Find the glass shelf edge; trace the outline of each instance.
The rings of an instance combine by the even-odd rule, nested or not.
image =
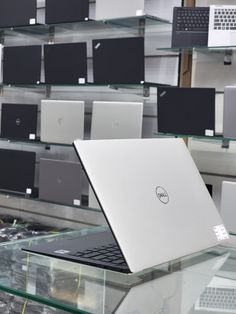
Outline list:
[[[170,137],[170,136],[174,137],[189,138],[206,140],[225,141],[236,141],[236,138],[226,138],[220,135],[218,136],[208,136],[194,135],[184,134],[166,133],[154,133],[154,136],[166,137]]]

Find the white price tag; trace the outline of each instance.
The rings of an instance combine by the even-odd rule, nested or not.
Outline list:
[[[81,202],[80,200],[74,199],[73,204],[76,206],[80,206]]]
[[[85,84],[85,78],[79,78],[78,81],[79,84]]]
[[[36,137],[35,134],[29,134],[29,139],[31,140],[35,140]]]
[[[32,189],[28,188],[26,190],[26,194],[31,195],[32,193]]]
[[[205,132],[205,136],[214,136],[214,131],[212,130],[206,129]]]
[[[144,15],[143,12],[143,10],[136,10],[136,16],[140,16]]]
[[[35,25],[36,23],[36,19],[35,18],[31,18],[29,21],[30,26],[31,25]]]

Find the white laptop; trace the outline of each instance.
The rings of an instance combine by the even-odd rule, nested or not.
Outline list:
[[[223,124],[223,136],[226,138],[236,138],[236,122],[235,124],[236,118],[236,86],[226,86],[224,90],[224,105]]]
[[[75,141],[74,146],[86,174],[99,201],[110,228],[107,232],[96,232],[83,236],[31,247],[27,251],[104,268],[127,272],[137,272],[220,244],[229,238],[227,231],[192,158],[182,139],[133,139],[129,140],[103,140]]]
[[[41,141],[51,143],[72,144],[75,139],[84,139],[84,101],[76,101],[54,100],[42,100],[41,105]]]
[[[208,40],[208,47],[236,46],[236,5],[211,5],[210,8],[209,33]]]
[[[224,222],[225,225],[230,232],[235,233],[236,233],[236,182],[232,182],[224,181],[222,183],[221,204],[221,208],[220,213]]]
[[[91,131],[91,140],[100,139],[118,139],[141,138],[142,136],[143,110],[143,103],[139,102],[129,102],[95,101],[93,104],[92,118]],[[89,207],[94,208],[99,208],[99,206],[95,196],[93,192],[90,187],[89,192]]]

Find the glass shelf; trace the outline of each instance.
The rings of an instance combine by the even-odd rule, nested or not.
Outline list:
[[[33,245],[73,238],[90,233],[104,231],[104,228],[83,229],[85,230],[64,233],[1,244],[0,249],[1,262],[0,267],[0,290],[28,300],[28,304],[22,301],[22,306],[26,306],[26,310],[30,312],[30,300],[35,301],[43,313],[43,305],[56,308],[71,313],[91,313],[102,314],[138,312],[148,314],[154,314],[153,310],[161,312],[165,303],[166,314],[179,313],[185,313],[197,304],[198,299],[212,279],[220,281],[223,285],[225,278],[236,281],[236,242],[233,238],[228,246],[219,246],[178,260],[171,263],[162,265],[137,274],[126,275],[102,269],[28,253],[24,252],[21,248],[27,248]]]
[[[191,53],[195,50],[202,50],[208,52],[206,51],[212,52],[210,51],[228,50],[232,50],[236,49],[236,45],[231,45],[233,46],[222,46],[212,47],[204,46],[186,47],[174,48],[170,47],[166,47],[156,48],[157,51],[163,51],[179,53],[186,52]]]
[[[236,138],[225,138],[221,135],[211,136],[205,136],[195,135],[183,134],[165,133],[154,133],[154,136],[157,137],[172,137],[189,138],[205,140],[220,141],[236,141]]]
[[[124,18],[103,20],[87,20],[79,22],[66,23],[48,24],[40,24],[24,26],[10,27],[4,28],[0,28],[0,32],[5,32],[9,36],[14,36],[14,32],[15,32],[27,35],[46,35],[54,28],[56,32],[65,31],[78,31],[84,29],[88,27],[123,28],[131,29],[136,30],[140,30],[147,26],[168,24],[172,24],[168,20],[162,19],[154,16],[148,15],[142,15],[138,16]]]
[[[72,144],[54,143],[45,142],[39,141],[41,140],[37,138],[36,140],[30,140],[12,139],[4,138],[0,137],[0,141],[2,141],[14,144],[24,144],[34,146],[32,145],[41,146],[45,146],[46,150],[48,148],[50,148],[50,146],[69,147],[73,147],[73,145]]]

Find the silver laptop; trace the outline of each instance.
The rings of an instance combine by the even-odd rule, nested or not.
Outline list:
[[[132,102],[94,101],[93,104],[92,118],[91,131],[91,139],[121,139],[142,138],[143,109],[143,103],[139,102]],[[91,188],[89,190],[89,207],[94,208],[99,208],[99,205],[93,192]]]
[[[236,46],[236,5],[210,5],[210,11],[209,28],[208,45],[209,47],[232,46]]]
[[[236,138],[236,122],[235,124],[236,116],[236,86],[229,86],[224,88],[224,105],[223,124],[223,136],[226,138]]]
[[[54,100],[42,100],[41,105],[41,141],[51,143],[72,144],[75,139],[83,139],[84,135],[84,101],[76,101]]]
[[[236,233],[236,205],[235,207],[236,201],[236,182],[232,182],[224,181],[222,183],[221,206],[221,208],[220,213],[225,224],[225,225],[230,232],[235,233]]]
[[[39,199],[60,204],[73,205],[81,205],[82,177],[82,168],[80,163],[76,162],[57,160],[40,158],[39,185]]]
[[[130,140],[106,140],[84,141],[78,140],[74,142],[75,149],[96,195],[110,227],[108,232],[94,233],[84,236],[48,244],[31,247],[27,250],[31,252],[87,264],[99,267],[128,272],[137,272],[219,244],[228,239],[229,237],[221,218],[212,200],[184,142],[180,139],[134,139]]]
[[[134,0],[130,1],[120,0],[96,0],[96,19],[99,20],[107,19],[122,18],[135,16],[140,15],[144,15],[145,13],[145,0]]]

